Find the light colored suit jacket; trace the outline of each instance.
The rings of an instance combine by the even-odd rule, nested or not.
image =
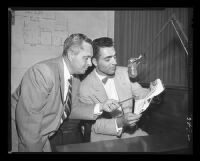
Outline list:
[[[51,150],[48,138],[49,136],[53,135],[60,125],[60,121],[64,110],[64,69],[63,64],[62,57],[52,59],[48,60],[38,63],[29,69],[25,74],[19,86],[16,90],[12,95],[11,99],[12,125],[12,151],[51,151]],[[71,113],[70,118],[74,119],[93,120],[95,119],[94,113],[94,109],[93,105],[84,104],[79,102],[79,100],[77,96],[80,83],[80,80],[74,76],[72,86],[72,109]]]
[[[120,101],[124,100],[133,96],[134,96],[140,99],[140,98],[144,98],[149,91],[148,89],[142,87],[139,83],[135,82],[135,83],[130,82],[130,80],[128,74],[128,69],[127,67],[123,67],[117,66],[114,78],[115,85],[118,96]],[[80,91],[80,98],[82,102],[90,103],[98,103],[98,99],[102,103],[108,99],[106,92],[100,79],[96,75],[94,70],[81,82]],[[92,125],[91,134],[91,141],[96,141],[105,140],[116,139],[119,134],[118,132],[117,134],[116,128],[115,119],[108,116],[110,114],[106,113],[106,115],[103,115],[97,119],[95,123]],[[123,103],[123,108],[125,111],[123,112],[132,111],[133,103],[133,102],[134,101],[130,100],[128,101]]]

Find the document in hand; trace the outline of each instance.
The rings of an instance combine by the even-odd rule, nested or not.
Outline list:
[[[151,102],[151,101],[153,98],[153,97],[158,95],[162,92],[164,91],[164,87],[160,79],[156,79],[155,81],[151,82],[150,87],[150,91],[148,95],[143,99],[141,99],[135,100],[134,112],[135,114],[139,114],[146,110]]]

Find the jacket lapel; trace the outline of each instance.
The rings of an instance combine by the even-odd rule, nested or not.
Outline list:
[[[115,75],[115,77],[114,78],[116,90],[118,94],[119,100],[120,101],[122,101],[128,98],[132,97],[131,86],[130,87],[130,82],[127,81],[129,80],[124,79],[124,77],[122,73],[120,73],[117,69]],[[131,100],[124,102],[122,105],[123,108],[125,113],[130,112],[132,112],[132,106],[133,101]],[[127,107],[129,108],[126,108]]]
[[[98,100],[101,102],[103,102],[108,99],[106,92],[101,81],[97,76],[95,72],[95,68],[91,73],[91,76],[93,81],[91,82],[93,86],[95,91],[93,92],[95,93],[93,97],[92,95],[92,99],[96,101],[94,102],[98,102]]]
[[[120,74],[119,72],[118,74],[118,70],[116,70],[115,77],[114,76],[115,87],[118,95],[119,101],[121,101],[127,98],[126,93],[127,93],[126,88],[127,90],[126,85],[126,84]]]

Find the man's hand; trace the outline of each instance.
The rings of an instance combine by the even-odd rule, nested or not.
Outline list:
[[[103,110],[107,112],[111,112],[117,109],[118,108],[120,108],[120,106],[117,100],[109,99],[107,100],[100,105],[100,110]]]
[[[137,121],[139,121],[139,120],[141,116],[141,114],[137,115],[138,114],[134,114],[129,112],[130,113],[126,113],[121,117],[117,118],[116,122],[117,120],[117,125],[119,128],[122,127],[131,126],[135,126]]]

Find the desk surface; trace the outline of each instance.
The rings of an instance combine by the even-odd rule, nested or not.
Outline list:
[[[56,148],[58,152],[167,152],[171,153],[170,152],[174,153],[176,151],[182,153],[190,153],[188,149],[188,146],[187,137],[183,135],[179,134],[167,133],[169,134],[161,134],[145,136],[135,137],[131,138],[121,139],[112,140],[95,142],[76,144],[70,144],[66,145],[58,146]]]

